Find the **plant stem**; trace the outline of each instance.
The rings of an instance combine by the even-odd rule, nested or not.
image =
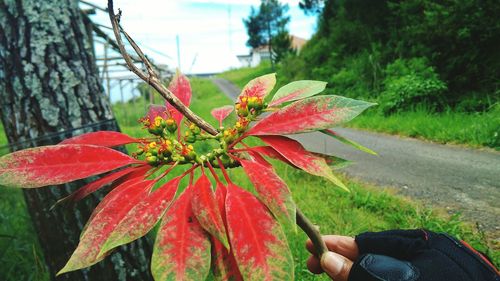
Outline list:
[[[299,208],[296,208],[296,222],[299,227],[303,230],[312,242],[315,248],[317,257],[320,259],[328,250],[327,246],[323,240],[318,227],[312,224],[306,216],[301,212]]]
[[[159,77],[154,70],[151,63],[147,58],[139,47],[135,42],[122,28],[119,23],[119,19],[121,15],[121,11],[118,15],[115,15],[112,0],[108,0],[108,11],[110,19],[119,49],[129,69],[133,72],[145,82],[152,86],[161,96],[188,119],[207,132],[212,135],[217,135],[218,133],[217,129],[194,113],[187,107],[167,88],[163,85]],[[145,66],[148,73],[144,73],[141,69],[134,65],[132,59],[125,49],[125,47],[121,38],[121,33],[123,33],[125,37],[137,54]]]

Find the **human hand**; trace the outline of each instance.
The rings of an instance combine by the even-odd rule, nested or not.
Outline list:
[[[500,275],[497,269],[485,257],[463,242],[455,239],[448,235],[422,230],[392,230],[376,233],[368,232],[359,235],[355,238],[343,236],[329,235],[323,237],[329,252],[323,255],[320,261],[315,255],[315,249],[310,241],[305,242],[307,249],[313,254],[307,262],[308,269],[312,272],[318,274],[325,272],[335,281],[384,281],[389,280],[412,281],[446,280],[463,281],[500,281]]]
[[[359,250],[354,238],[353,237],[333,235],[324,235],[323,239],[329,251],[325,254],[323,256],[321,260],[315,255],[315,249],[310,239],[306,243],[306,247],[312,254],[307,261],[307,267],[312,273],[319,274],[324,272],[336,281],[347,281],[350,272],[353,265],[353,261],[357,260],[359,254]]]

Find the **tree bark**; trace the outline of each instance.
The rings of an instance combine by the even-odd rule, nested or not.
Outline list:
[[[76,1],[68,0],[46,0],[42,1],[22,0],[0,0],[0,117],[13,151],[34,146],[54,144],[68,137],[86,132],[101,130],[119,130],[99,80],[92,48]],[[149,259],[151,252],[150,242],[144,238],[121,248],[103,261],[87,269],[64,274],[56,278],[55,273],[63,267],[77,246],[82,228],[102,195],[98,194],[82,201],[74,209],[66,210],[59,208],[49,211],[51,205],[86,182],[79,181],[71,184],[23,191],[41,245],[50,274],[54,280],[152,280],[149,270]]]

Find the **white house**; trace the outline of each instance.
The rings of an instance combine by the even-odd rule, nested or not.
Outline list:
[[[255,67],[259,65],[263,61],[270,61],[270,54],[268,45],[264,45],[258,47],[251,50],[250,54],[246,55],[238,55],[237,57],[240,62],[242,67]],[[299,52],[307,41],[305,39],[292,35],[291,36],[292,44],[292,48]]]

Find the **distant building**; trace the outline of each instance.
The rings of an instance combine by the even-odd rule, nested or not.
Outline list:
[[[255,67],[259,65],[263,61],[269,61],[271,58],[268,45],[264,45],[256,48],[252,49],[248,55],[238,55],[237,57],[240,62],[242,67]],[[291,34],[292,48],[299,52],[307,41],[308,40],[292,35]]]

